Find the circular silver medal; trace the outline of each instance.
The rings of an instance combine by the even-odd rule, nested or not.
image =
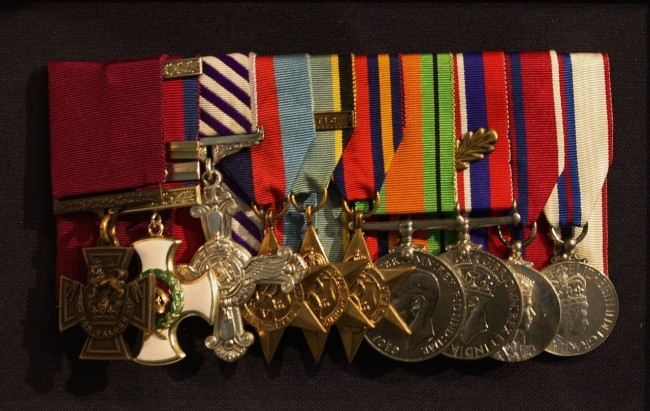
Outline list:
[[[510,269],[514,272],[523,295],[523,316],[513,339],[496,352],[492,357],[499,360],[509,362],[515,362],[527,360],[543,352],[556,335],[560,323],[561,310],[558,296],[550,282],[538,271],[531,267],[521,264],[509,264]]]
[[[616,292],[611,282],[607,276],[595,268],[583,262],[577,261],[565,261],[552,264],[546,268],[542,272],[551,282],[559,296],[562,309],[560,324],[557,334],[545,351],[560,356],[573,356],[583,354],[592,350],[601,344],[610,334],[618,317],[618,300]]]
[[[386,268],[405,266],[416,266],[415,270],[396,291],[392,296],[392,303],[409,326],[413,334],[409,335],[396,330],[375,328],[367,332],[366,341],[377,351],[389,358],[405,362],[415,362],[427,360],[442,352],[456,337],[460,332],[465,312],[465,294],[460,280],[453,268],[446,262],[426,252],[408,242],[380,259],[374,264],[379,267]]]
[[[461,246],[463,250],[456,249],[443,253],[440,257],[448,262],[460,272],[466,295],[466,315],[460,334],[447,348],[442,354],[457,359],[480,359],[491,355],[513,339],[522,317],[523,311],[522,296],[514,274],[502,260],[488,253],[478,250],[473,243],[471,248]]]
[[[542,272],[550,281],[558,294],[562,310],[559,329],[556,336],[545,350],[550,353],[561,356],[573,356],[586,353],[594,349],[604,342],[613,330],[618,316],[618,298],[613,285],[606,275],[574,254],[576,245],[585,238],[589,224],[585,224],[578,238],[565,240],[560,237],[556,228],[551,227],[551,233],[556,245],[562,247],[562,253],[552,258],[552,264],[545,268]]]
[[[552,285],[540,272],[533,268],[533,264],[523,260],[523,249],[532,242],[537,232],[537,223],[532,226],[531,236],[525,241],[517,240],[508,241],[504,237],[500,227],[497,227],[498,236],[503,243],[511,249],[511,253],[506,262],[514,273],[522,293],[523,301],[523,317],[512,341],[505,345],[491,357],[495,359],[508,362],[515,362],[527,360],[543,352],[548,345],[556,335],[559,325],[561,313],[559,298]]]

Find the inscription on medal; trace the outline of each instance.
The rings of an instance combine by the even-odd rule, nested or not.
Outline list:
[[[514,272],[521,290],[523,299],[523,317],[512,341],[504,346],[492,356],[496,359],[511,362],[527,360],[541,353],[556,335],[559,324],[561,311],[558,296],[550,282],[540,273],[536,270],[523,264],[509,264]]]
[[[368,331],[366,339],[373,348],[390,358],[407,362],[422,361],[433,357],[445,349],[458,335],[464,318],[465,304],[465,294],[460,280],[451,266],[434,256],[417,251],[412,253],[412,258],[404,258],[400,252],[393,252],[376,261],[376,265],[381,268],[390,268],[402,266],[413,265],[417,268],[392,295],[392,303],[411,329],[411,335],[388,329],[373,329]]]
[[[618,315],[618,298],[611,281],[601,272],[587,264],[575,261],[566,261],[549,265],[542,273],[549,279],[559,296],[562,309],[559,331],[545,351],[556,355],[565,356],[579,355],[591,351],[602,343],[611,334]]]
[[[512,340],[521,320],[523,313],[522,295],[513,273],[504,262],[492,255],[479,250],[469,250],[468,256],[461,259],[458,252],[454,250],[444,253],[440,256],[459,270],[466,295],[466,312],[463,326],[456,340],[451,343],[443,353],[448,356],[459,359],[477,359],[491,355]]]

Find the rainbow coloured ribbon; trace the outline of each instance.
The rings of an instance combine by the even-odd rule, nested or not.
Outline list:
[[[606,176],[612,160],[613,124],[609,75],[609,63],[607,55],[598,53],[558,54],[560,73],[560,87],[562,102],[565,165],[544,211],[551,226],[566,228],[577,227],[575,235],[579,235],[581,228],[588,222],[589,228],[587,235],[579,245],[577,251],[580,255],[587,258],[592,265],[607,272]]]
[[[455,55],[455,66],[456,126],[456,137],[460,139],[468,131],[473,131],[479,128],[491,128],[497,132],[498,138],[494,151],[486,155],[484,159],[471,163],[467,169],[457,173],[458,201],[462,211],[471,212],[471,216],[485,215],[492,212],[505,211],[512,209],[513,190],[510,163],[510,145],[508,137],[508,129],[509,121],[506,82],[505,57],[502,52],[485,52],[481,53],[460,53]],[[506,250],[493,235],[489,235],[489,229],[472,229],[472,241],[483,245],[492,254],[503,255]]]
[[[255,60],[256,95],[258,123],[264,127],[265,137],[263,142],[258,145],[224,158],[220,164],[225,174],[228,174],[231,188],[237,184],[236,190],[262,207],[281,207],[291,189],[310,146],[315,136],[312,90],[310,80],[309,56],[305,54],[293,55],[257,56]],[[299,247],[300,237],[296,237],[295,233],[283,233],[283,224],[279,223],[275,229],[280,241],[294,247]]]
[[[380,192],[382,201],[376,213],[380,215],[398,215],[432,213],[439,217],[443,214],[453,212],[456,198],[454,155],[454,82],[453,55],[447,53],[435,54],[409,54],[401,55],[403,86],[403,103],[404,111],[403,140],[395,154]],[[375,258],[388,252],[390,246],[396,244],[398,240],[396,233],[368,233],[367,242],[371,255]],[[431,252],[438,253],[442,250],[446,242],[444,231],[435,231],[430,234],[424,233],[416,233],[414,242],[427,246]]]

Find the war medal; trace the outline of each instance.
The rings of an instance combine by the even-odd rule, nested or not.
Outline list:
[[[149,228],[150,238],[143,239],[133,243],[133,247],[140,258],[142,266],[141,278],[152,274],[156,279],[155,300],[156,328],[154,333],[144,335],[141,350],[134,359],[138,363],[146,365],[165,365],[179,361],[185,357],[185,353],[181,349],[178,343],[176,333],[178,325],[183,318],[193,315],[199,316],[212,325],[214,322],[218,297],[217,279],[209,272],[199,273],[199,277],[191,278],[183,277],[180,273],[189,273],[188,269],[177,272],[174,266],[174,255],[180,244],[179,240],[163,237],[162,233],[164,228],[159,214],[154,211]]]
[[[494,353],[514,338],[522,317],[523,309],[522,295],[514,274],[503,261],[489,253],[482,251],[481,246],[472,242],[469,233],[469,219],[461,216],[457,207],[458,242],[439,257],[447,261],[460,272],[466,295],[466,314],[460,334],[447,348],[442,354],[459,359],[477,359],[486,357]]]
[[[409,362],[423,361],[432,358],[444,350],[456,337],[460,331],[465,315],[465,292],[460,279],[453,268],[447,262],[427,253],[423,247],[415,245],[412,241],[413,221],[405,220],[400,223],[400,245],[374,263],[378,268],[389,268],[414,265],[416,269],[392,295],[392,302],[413,333],[409,335],[391,330],[378,328],[368,331],[366,339],[372,347],[387,357],[400,361]]]
[[[129,282],[127,268],[133,254],[133,247],[120,247],[114,231],[115,212],[108,212],[102,219],[100,230],[100,246],[82,249],[88,269],[88,283],[84,284],[61,276],[59,295],[59,330],[63,331],[78,323],[89,336],[80,355],[80,359],[99,360],[130,360],[133,356],[121,335],[130,323],[146,333],[153,333],[155,321],[153,310],[155,279],[152,274]]]
[[[558,296],[552,285],[539,271],[535,270],[532,263],[523,260],[522,253],[523,248],[530,244],[535,237],[537,230],[536,224],[534,224],[529,238],[523,242],[519,240],[513,241],[508,241],[503,237],[500,227],[498,227],[498,235],[501,241],[512,250],[506,263],[514,273],[522,293],[523,301],[523,317],[512,341],[505,345],[498,351],[491,356],[502,361],[514,362],[527,360],[541,353],[556,335],[561,317],[561,309]]]
[[[618,315],[618,298],[613,285],[607,276],[596,268],[588,264],[587,260],[577,257],[574,252],[576,246],[585,236],[589,228],[586,223],[579,237],[563,240],[558,234],[555,229],[551,228],[552,235],[556,243],[562,247],[561,253],[552,259],[552,264],[545,268],[542,272],[550,281],[558,294],[562,310],[559,329],[555,337],[545,350],[550,353],[561,356],[573,356],[583,354],[594,349],[605,341],[614,328]]]

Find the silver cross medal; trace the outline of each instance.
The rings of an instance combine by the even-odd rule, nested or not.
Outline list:
[[[240,358],[254,342],[254,335],[244,329],[240,307],[251,298],[258,284],[282,284],[283,292],[290,292],[303,275],[289,254],[256,256],[254,259],[245,248],[232,240],[231,218],[238,210],[237,204],[231,194],[222,184],[222,176],[214,167],[222,158],[243,148],[258,144],[263,137],[263,131],[259,128],[258,133],[229,136],[205,137],[201,139],[201,145],[212,150],[211,156],[207,156],[207,150],[203,149],[200,158],[205,162],[206,170],[203,176],[203,193],[202,204],[192,207],[191,212],[194,217],[201,218],[202,225],[206,241],[197,251],[188,265],[179,269],[198,275],[208,272],[215,276],[220,291],[213,332],[205,341],[206,347],[213,350],[218,358],[231,363]]]

